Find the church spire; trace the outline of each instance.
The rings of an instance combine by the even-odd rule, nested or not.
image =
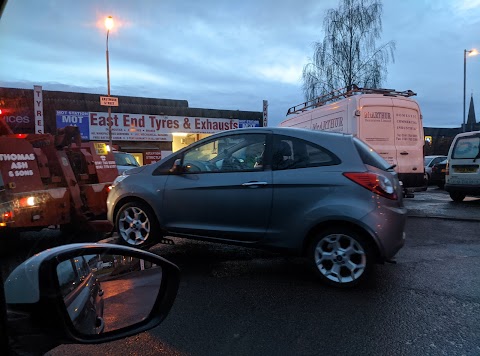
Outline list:
[[[467,131],[472,131],[476,130],[476,123],[477,125],[475,114],[473,99],[473,94],[472,94],[469,107],[467,123],[466,122],[466,127]]]

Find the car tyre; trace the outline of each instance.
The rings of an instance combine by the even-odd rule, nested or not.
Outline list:
[[[329,285],[337,287],[346,288],[357,286],[367,280],[372,270],[375,257],[375,251],[372,241],[368,241],[365,237],[348,228],[336,227],[338,228],[330,228],[317,234],[312,240],[308,249],[308,256],[309,262],[315,273],[319,277],[321,281]]]
[[[466,195],[466,194],[458,192],[450,192],[449,194],[451,198],[454,202],[461,202],[465,199]]]
[[[157,219],[151,208],[145,203],[138,201],[133,201],[125,204],[120,208],[116,217],[116,229],[119,237],[118,239],[120,244],[143,249],[154,245],[161,237],[161,230]]]

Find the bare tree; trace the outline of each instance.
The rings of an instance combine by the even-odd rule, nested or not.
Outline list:
[[[306,100],[309,100],[337,89],[355,84],[361,87],[379,88],[387,75],[386,65],[394,59],[395,42],[391,41],[376,48],[375,42],[381,37],[382,23],[381,19],[382,7],[381,0],[341,0],[340,6],[336,9],[329,9],[324,20],[324,26],[325,36],[322,42],[315,42],[313,59],[303,69],[303,90]]]

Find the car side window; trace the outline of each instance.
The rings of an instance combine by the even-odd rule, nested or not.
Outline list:
[[[339,164],[340,160],[333,153],[322,147],[303,140],[301,139],[277,135],[274,139],[272,157],[272,169],[277,170],[306,168]]]
[[[266,140],[266,134],[236,134],[238,135],[225,136],[215,140],[204,143],[203,145],[197,146],[185,152],[183,160],[184,173],[189,173],[218,172],[216,173],[262,170],[264,165],[256,164],[264,151]]]
[[[67,295],[71,292],[78,287],[80,280],[76,270],[73,265],[71,260],[67,260],[58,264],[57,269],[57,273],[59,281],[60,289],[63,296]]]
[[[436,164],[441,162],[446,159],[443,157],[438,157],[436,158],[431,162],[430,166],[432,167]]]

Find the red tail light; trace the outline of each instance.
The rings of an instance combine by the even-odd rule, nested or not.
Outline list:
[[[342,174],[354,182],[375,193],[386,198],[393,200],[397,200],[398,196],[395,191],[393,183],[388,177],[382,175],[369,172],[364,172],[360,173],[354,172],[348,172]]]

